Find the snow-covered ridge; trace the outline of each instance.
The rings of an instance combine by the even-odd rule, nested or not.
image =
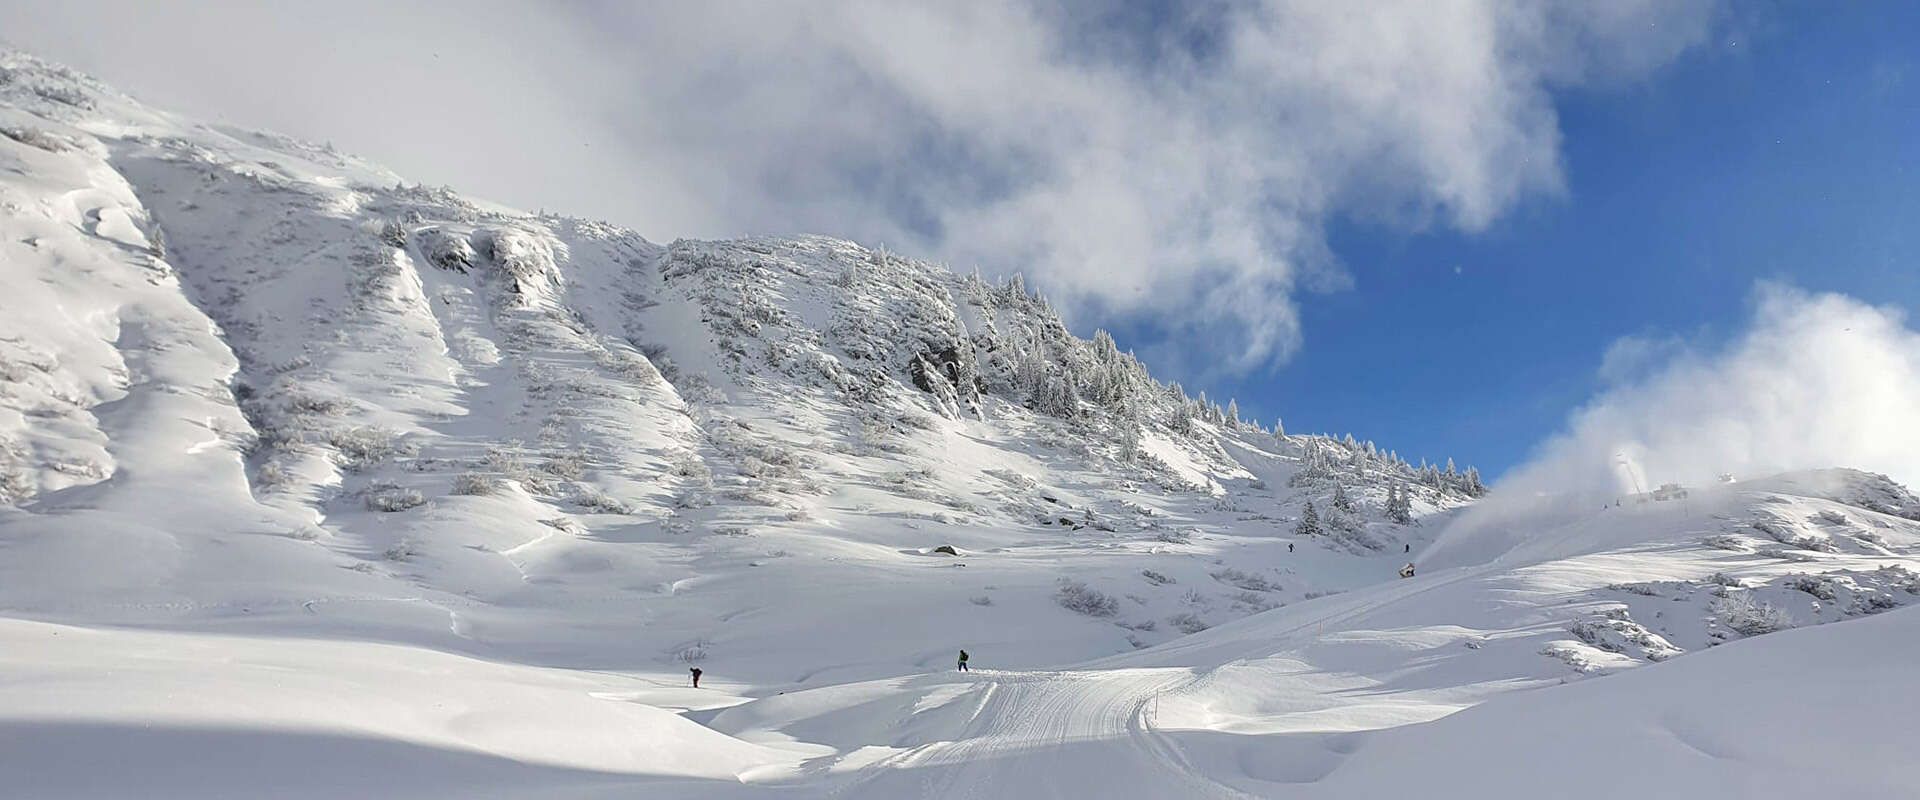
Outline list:
[[[840,240],[815,237],[656,245],[617,225],[519,212],[418,185],[324,146],[178,119],[57,66],[9,52],[0,79],[9,306],[0,340],[9,389],[0,400],[0,478],[11,552],[0,603],[48,619],[176,624],[363,630],[483,652],[601,659],[600,631],[623,628],[624,659],[665,666],[738,647],[775,657],[785,645],[733,618],[759,608],[769,631],[806,625],[810,584],[875,583],[961,557],[970,576],[929,597],[914,587],[881,612],[903,625],[960,611],[995,630],[994,593],[1042,600],[1070,637],[1042,625],[1007,642],[1003,656],[1033,662],[1123,651],[1383,574],[1430,531],[1414,519],[1462,505],[1482,490],[1474,473],[1411,466],[1369,442],[1276,434],[1153,377],[1104,333],[1080,340],[1018,279],[999,284]],[[1051,602],[1062,581],[1087,586],[1089,598],[1135,597],[1129,613],[1079,614]],[[779,676],[793,681],[839,663],[800,660]],[[1296,526],[1314,530],[1298,557],[1284,549]],[[1135,588],[1143,571],[1169,580]],[[909,651],[874,658],[917,663]],[[960,556],[922,556],[945,544]]]

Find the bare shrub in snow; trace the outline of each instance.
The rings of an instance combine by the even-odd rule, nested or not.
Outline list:
[[[1802,574],[1788,577],[1784,585],[1788,588],[1805,593],[1821,600],[1832,601],[1836,596],[1832,581],[1828,579],[1810,575]]]
[[[259,467],[255,475],[255,485],[258,490],[272,490],[285,485],[290,478],[287,472],[278,462],[268,461]]]
[[[1718,549],[1736,552],[1746,552],[1748,549],[1741,537],[1725,534],[1718,534],[1704,538],[1702,541],[1704,545]]]
[[[387,460],[400,452],[397,434],[389,430],[375,426],[362,426],[332,432],[328,438],[340,457],[340,465],[350,471],[363,470]]]
[[[500,480],[494,477],[480,473],[472,472],[466,472],[455,477],[452,493],[456,495],[475,496],[484,496],[496,494],[503,488]]]
[[[1141,574],[1146,580],[1156,585],[1164,585],[1176,583],[1176,580],[1166,575],[1150,569],[1143,569]]]
[[[1084,583],[1069,579],[1061,578],[1055,600],[1063,607],[1081,614],[1099,617],[1110,617],[1118,612],[1118,602],[1114,598],[1088,586]]]
[[[1243,607],[1251,613],[1256,613],[1278,607],[1278,603],[1256,592],[1250,591],[1242,591],[1232,597],[1234,605]]]
[[[382,555],[388,560],[395,561],[405,561],[418,553],[413,542],[403,541],[387,549]]]
[[[627,515],[633,513],[632,507],[628,504],[597,489],[589,488],[582,491],[577,501],[582,506],[590,510],[608,514]]]
[[[288,395],[285,406],[290,412],[330,416],[342,416],[352,412],[355,406],[352,400],[344,398],[337,398],[301,393]]]
[[[1273,585],[1262,576],[1248,573],[1232,568],[1226,568],[1210,574],[1214,579],[1245,590],[1264,592],[1273,591],[1279,588]]]
[[[1182,612],[1167,618],[1168,623],[1183,634],[1192,634],[1207,630],[1210,626],[1196,615],[1186,612]]]
[[[580,480],[585,474],[586,464],[585,459],[576,454],[567,453],[551,457],[542,465],[542,469],[548,473],[564,480]]]
[[[385,484],[377,484],[370,488],[365,497],[366,507],[370,510],[384,512],[396,512],[403,511],[423,505],[427,501],[422,493],[414,489]]]
[[[672,656],[675,661],[688,664],[698,663],[707,659],[712,643],[709,639],[702,637],[679,645],[673,649]]]
[[[971,597],[969,602],[977,606],[993,606],[993,601],[991,597],[984,595]]]
[[[1163,530],[1156,534],[1155,539],[1160,542],[1172,544],[1186,544],[1191,541],[1192,533],[1188,530]]]
[[[1721,624],[1745,636],[1756,636],[1792,627],[1791,617],[1783,610],[1756,599],[1749,592],[1730,592],[1712,602],[1709,608]]]

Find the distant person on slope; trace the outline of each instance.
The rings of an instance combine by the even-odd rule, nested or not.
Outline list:
[[[699,667],[694,667],[690,669],[693,688],[699,688],[700,680],[704,672]]]
[[[1404,545],[1403,553],[1410,553],[1410,543]]]
[[[957,667],[958,671],[970,671],[968,666],[969,654],[963,649],[959,651]]]

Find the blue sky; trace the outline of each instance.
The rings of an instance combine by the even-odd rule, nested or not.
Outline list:
[[[1911,309],[1920,303],[1920,3],[1796,4],[1771,10],[1754,31],[1694,50],[1635,87],[1557,95],[1567,190],[1561,197],[1532,197],[1480,234],[1438,228],[1422,233],[1343,219],[1331,228],[1330,243],[1355,277],[1353,290],[1301,297],[1305,346],[1285,367],[1218,384],[1263,422],[1282,415],[1291,431],[1348,432],[1396,448],[1409,459],[1455,457],[1495,475],[1513,465],[1602,387],[1597,370],[1612,340],[1625,335],[1674,335],[1712,345],[1744,327],[1755,281],[1767,278]]]

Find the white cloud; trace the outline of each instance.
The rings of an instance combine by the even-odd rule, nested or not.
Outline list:
[[[1609,366],[1624,358],[1635,362],[1622,383],[1608,388],[1567,420],[1567,429],[1539,446],[1529,461],[1506,473],[1490,495],[1453,522],[1422,560],[1435,568],[1482,562],[1511,553],[1563,553],[1592,546],[1593,536],[1605,532],[1591,512],[1626,495],[1667,482],[1709,486],[1723,473],[1747,480],[1798,470],[1847,466],[1884,474],[1907,484],[1920,478],[1920,334],[1897,308],[1869,305],[1846,295],[1812,294],[1777,284],[1762,284],[1756,289],[1751,321],[1739,339],[1718,347],[1697,340],[1629,338],[1609,349]],[[1568,521],[1577,528],[1552,533]]]
[[[1432,557],[1445,564],[1492,558],[1557,517],[1578,516],[1626,494],[1668,482],[1706,486],[1724,472],[1744,479],[1803,469],[1848,467],[1883,473],[1910,484],[1920,476],[1920,336],[1898,308],[1872,306],[1845,295],[1809,293],[1777,284],[1763,284],[1756,290],[1752,323],[1738,339],[1719,348],[1663,345],[1664,361],[1642,367],[1639,379],[1606,390],[1570,417],[1566,430],[1541,445],[1530,460],[1501,479],[1492,496],[1453,524]]]
[[[1838,294],[1811,294],[1773,283],[1758,289],[1754,317],[1747,334],[1721,351],[1708,354],[1680,352],[1642,381],[1609,391],[1575,414],[1566,433],[1544,445],[1536,459],[1514,472],[1513,484],[1618,492],[1624,484],[1610,454],[1625,453],[1652,482],[1704,482],[1723,472],[1750,477],[1784,470],[1841,466],[1883,472],[1906,482],[1920,478],[1920,340],[1898,309],[1878,307]]]
[[[1630,383],[1643,378],[1651,372],[1675,360],[1687,351],[1688,344],[1681,336],[1670,334],[1638,334],[1625,336],[1615,340],[1604,353],[1597,375],[1604,385],[1612,386]]]
[[[178,5],[129,2],[0,5],[0,26],[16,44],[71,62],[157,101],[341,144],[432,182],[445,182],[507,202],[606,217],[660,238],[804,232],[845,235],[995,273],[1026,271],[1076,318],[1149,322],[1197,364],[1242,372],[1284,359],[1301,340],[1295,294],[1346,280],[1323,240],[1323,222],[1337,212],[1413,225],[1484,226],[1525,196],[1560,191],[1559,131],[1550,94],[1555,88],[1639,79],[1705,36],[1713,14],[1706,2],[1250,2],[1152,14],[1126,4],[1095,16],[1016,0],[964,3],[751,3],[535,6],[483,4]]]

